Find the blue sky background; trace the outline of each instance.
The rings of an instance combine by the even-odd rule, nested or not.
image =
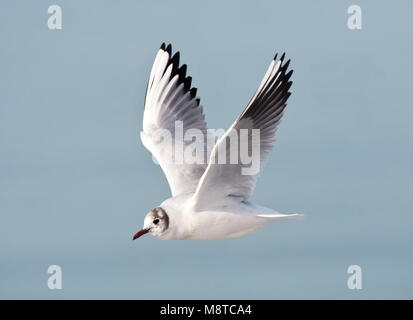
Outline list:
[[[412,1],[251,1],[247,4],[236,1],[23,1],[0,1],[0,298],[49,299],[126,299],[237,298],[241,299],[338,298],[348,299],[413,298],[413,218],[412,79]],[[274,53],[286,51],[294,71],[293,93],[278,133],[276,147],[258,182],[253,201],[281,211],[306,213],[305,220],[269,223],[258,232],[240,239],[210,242],[163,241],[148,236],[132,243],[131,237],[142,224],[145,214],[169,196],[169,188],[161,171],[139,140],[146,83],[158,47],[164,42],[171,42],[189,68],[211,128],[227,128],[242,111],[257,87]],[[352,4],[359,4],[363,11],[363,29],[354,31],[347,29],[347,7]],[[47,267],[54,263],[63,268],[63,289],[51,291],[47,286]],[[361,265],[363,273],[363,290],[347,289],[347,267],[353,264]],[[59,4],[63,11],[63,30],[47,29],[48,5]]]

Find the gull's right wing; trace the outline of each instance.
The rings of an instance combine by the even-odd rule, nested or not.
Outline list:
[[[200,105],[200,99],[196,96],[197,88],[191,88],[191,77],[186,77],[186,65],[179,66],[179,51],[172,56],[172,46],[163,44],[157,54],[150,76],[147,88],[143,124],[143,130],[141,134],[141,139],[144,145],[153,155],[159,163],[168,181],[171,190],[172,196],[195,191],[200,178],[204,172],[209,154],[206,143],[201,145],[202,153],[195,152],[194,163],[189,164],[184,154],[189,154],[194,146],[191,142],[183,139],[190,129],[197,129],[191,131],[193,140],[200,142],[205,140],[208,135],[203,109]],[[169,133],[172,140],[169,144],[165,140]]]

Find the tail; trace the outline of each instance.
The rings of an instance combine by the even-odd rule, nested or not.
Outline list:
[[[289,219],[293,219],[300,218],[304,216],[304,214],[297,214],[299,213],[293,214],[283,214],[277,213],[275,214],[257,214],[256,217],[262,218],[268,220],[274,220]]]
[[[261,218],[265,220],[273,220],[290,219],[299,218],[305,216],[302,214],[297,213],[293,214],[283,214],[276,211],[272,209],[262,206],[258,205],[248,202],[245,202],[247,203],[243,203],[248,207],[250,212],[255,216],[259,218]]]

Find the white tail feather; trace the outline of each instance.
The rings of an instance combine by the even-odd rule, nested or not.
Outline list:
[[[305,216],[302,214],[281,214],[277,213],[279,214],[261,214],[255,215],[258,217],[270,220],[290,219],[299,218]]]

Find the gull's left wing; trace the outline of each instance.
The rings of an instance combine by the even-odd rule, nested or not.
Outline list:
[[[197,88],[191,88],[191,77],[186,77],[186,65],[179,66],[179,51],[172,56],[172,50],[171,45],[162,44],[156,56],[150,75],[146,93],[143,123],[143,130],[141,134],[141,139],[145,147],[151,152],[160,165],[168,181],[173,196],[195,191],[199,180],[205,170],[209,152],[206,141],[208,133],[202,106],[200,106],[200,99],[196,96]],[[194,140],[201,145],[197,152],[192,152],[195,147]],[[190,165],[186,157],[195,155]],[[186,136],[192,139],[183,140]]]
[[[274,57],[257,91],[244,111],[225,134],[216,143],[211,153],[209,164],[200,181],[193,199],[194,206],[199,210],[205,207],[211,207],[211,201],[218,205],[226,200],[228,196],[239,199],[239,201],[247,201],[253,193],[258,173],[267,159],[275,140],[275,134],[290,94],[289,90],[292,84],[290,80],[292,70],[287,72],[290,60],[284,63],[284,53],[279,61]],[[243,163],[242,154],[247,152],[251,160],[251,166],[258,164],[258,168],[248,168],[249,164]],[[226,163],[221,163],[218,158],[224,154]],[[233,152],[237,157],[233,163],[231,156]],[[233,141],[234,136],[237,140]]]

